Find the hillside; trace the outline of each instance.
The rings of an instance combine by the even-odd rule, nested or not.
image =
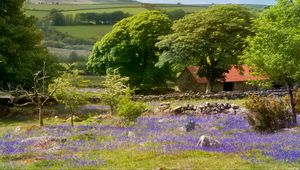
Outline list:
[[[54,3],[65,4],[87,4],[110,3],[137,3],[137,1],[133,0],[26,0],[27,3],[38,4],[42,3],[43,4],[50,4]]]

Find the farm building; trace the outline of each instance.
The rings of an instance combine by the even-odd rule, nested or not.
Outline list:
[[[228,73],[225,74],[225,80],[221,82],[221,81],[217,83],[212,87],[212,91],[214,92],[225,91],[243,91],[258,90],[258,86],[250,85],[246,83],[247,81],[262,80],[263,78],[250,75],[250,71],[248,67],[244,65],[241,67],[243,68],[243,72],[234,67],[231,68]],[[196,92],[203,92],[203,94],[206,90],[206,86],[208,81],[205,77],[199,77],[197,73],[199,69],[199,67],[195,66],[190,66],[185,68],[185,69],[178,78],[177,83],[179,90],[183,92],[191,91]]]

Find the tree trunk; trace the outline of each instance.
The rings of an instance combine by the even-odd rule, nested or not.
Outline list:
[[[111,104],[110,109],[111,115],[114,115],[115,114],[115,110],[116,110],[114,106],[112,105]]]
[[[41,126],[45,125],[43,123],[43,106],[39,106],[38,110],[39,114],[39,120],[40,126]]]
[[[71,113],[71,127],[74,127],[74,115],[72,110]]]
[[[292,90],[293,88],[293,84],[291,82],[287,82],[288,86],[288,90],[290,102],[292,114],[292,121],[293,125],[296,125],[297,123],[297,114],[295,110],[295,102],[293,94],[293,90]]]
[[[205,93],[207,94],[212,93],[212,83],[209,81],[208,80],[206,87],[206,92]]]

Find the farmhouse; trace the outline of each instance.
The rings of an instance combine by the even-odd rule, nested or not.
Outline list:
[[[243,72],[234,67],[231,68],[228,73],[225,74],[225,80],[223,81],[218,82],[212,87],[212,91],[214,92],[225,91],[243,91],[258,90],[258,86],[250,85],[246,83],[247,81],[262,80],[263,78],[250,75],[250,71],[248,67],[244,65],[241,67],[243,68]],[[185,92],[189,91],[198,92],[205,92],[207,83],[209,81],[204,77],[199,77],[197,73],[199,69],[199,67],[195,66],[188,66],[190,67],[186,67],[179,77],[177,81],[177,84],[180,91]]]

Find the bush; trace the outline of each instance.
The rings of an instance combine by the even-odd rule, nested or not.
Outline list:
[[[124,96],[124,98],[123,96],[118,104],[117,111],[117,112],[120,117],[127,123],[134,122],[136,121],[138,117],[140,117],[143,112],[146,108],[146,107],[143,103],[132,101],[129,96]]]
[[[62,42],[58,41],[54,41],[50,40],[52,41],[46,41],[42,44],[47,47],[61,48],[65,48],[66,46],[66,44]]]
[[[288,105],[284,101],[279,98],[271,98],[265,97],[251,96],[246,103],[246,107],[250,110],[247,114],[247,119],[250,125],[254,127],[255,130],[263,132],[273,132],[279,129],[290,127],[291,123],[291,114],[288,110]]]

